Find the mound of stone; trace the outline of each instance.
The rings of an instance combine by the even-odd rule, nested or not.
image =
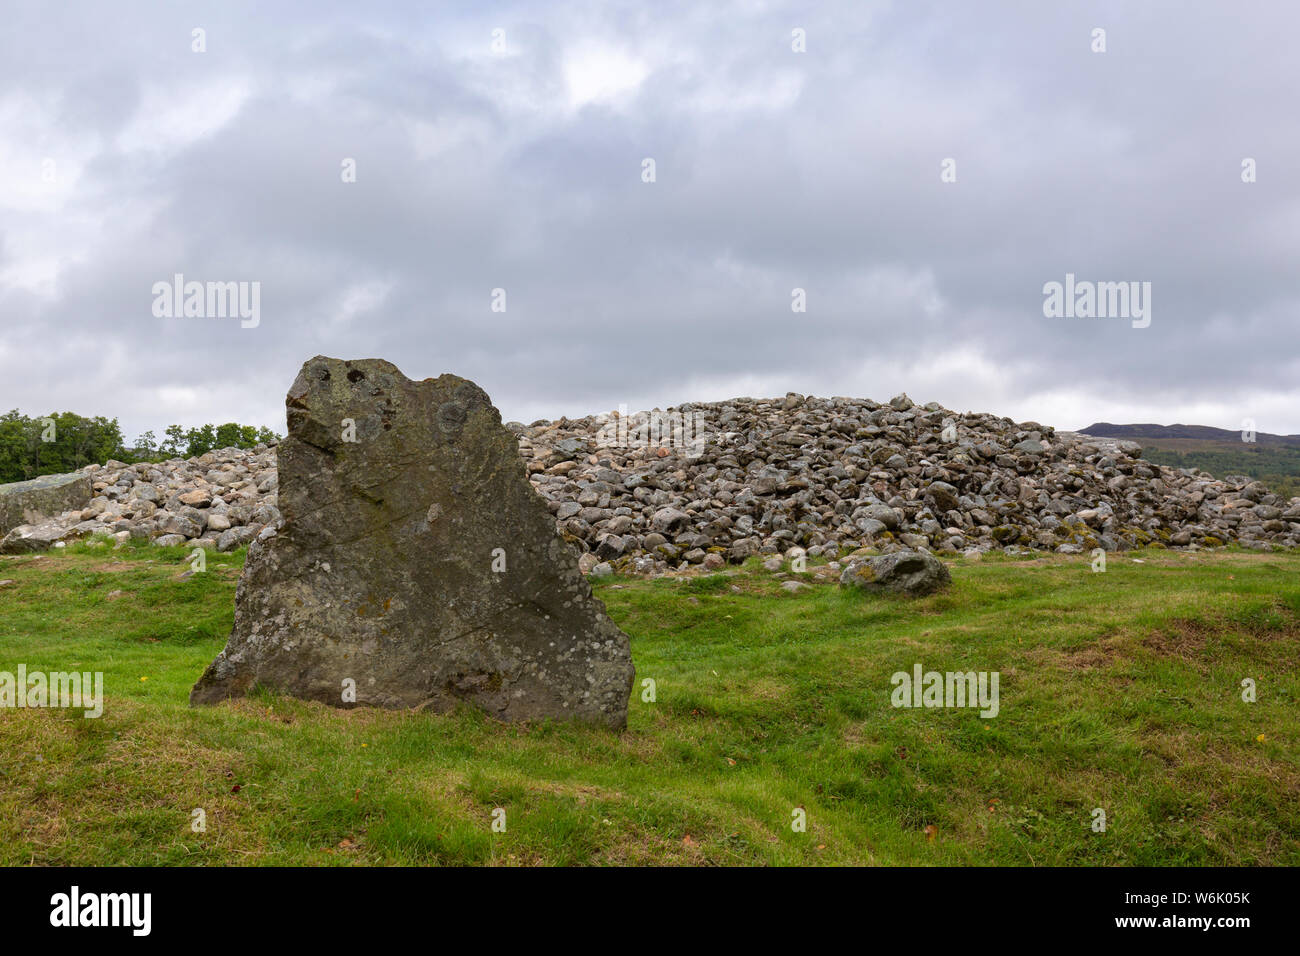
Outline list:
[[[718,403],[688,403],[666,413],[615,414],[513,426],[537,489],[548,499],[564,538],[618,571],[655,571],[703,566],[712,554],[733,562],[803,547],[809,556],[840,557],[861,549],[950,553],[1013,549],[1079,554],[1144,547],[1215,548],[1231,542],[1258,549],[1300,547],[1300,498],[1284,499],[1253,479],[1169,468],[1141,460],[1141,445],[1056,430],[1038,423],[915,403],[904,394],[882,404],[869,399],[788,395],[781,399],[740,398]]]
[[[584,572],[650,572],[702,568],[805,548],[809,556],[842,557],[864,547],[877,551],[924,550],[941,553],[1028,549],[1078,555],[1148,546],[1199,549],[1234,544],[1260,549],[1300,547],[1300,497],[1287,500],[1251,478],[1169,468],[1145,461],[1137,443],[1055,430],[1037,423],[914,403],[904,394],[883,404],[864,398],[790,396],[689,404],[670,410],[509,424],[534,488],[541,494],[562,538],[580,551]],[[98,532],[229,550],[279,525],[276,448],[224,449],[192,460],[135,465],[112,462],[87,469],[94,485],[89,506],[61,514],[39,537],[42,543]]]
[[[345,361],[318,356],[305,364],[286,397],[289,436],[278,446],[282,524],[252,543],[237,591],[235,623],[228,644],[195,685],[190,702],[204,705],[263,687],[330,704],[447,710],[464,701],[502,720],[571,718],[623,728],[633,676],[628,637],[613,624],[577,566],[577,552],[560,539],[545,503],[529,485],[516,441],[481,388],[454,375],[412,382],[390,363],[378,360]]]
[[[226,552],[250,541],[267,527],[273,528],[281,521],[277,505],[277,460],[274,448],[262,445],[249,450],[228,448],[187,460],[131,464],[111,460],[103,465],[92,464],[71,476],[86,493],[67,502],[71,507],[35,525],[13,529],[10,550],[37,550],[97,533],[123,541],[132,537],[166,545],[193,545]],[[15,485],[0,486],[0,499],[6,490]]]

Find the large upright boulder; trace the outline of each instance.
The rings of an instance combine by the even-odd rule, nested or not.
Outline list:
[[[48,475],[25,481],[0,485],[0,536],[21,525],[34,525],[68,511],[85,509],[91,500],[92,485],[91,476],[83,471],[67,474]]]
[[[628,637],[613,624],[577,567],[577,555],[556,533],[553,517],[527,480],[515,439],[481,387],[452,374],[414,382],[383,360],[345,361],[318,356],[305,363],[286,397],[289,436],[279,447],[279,502],[284,525],[251,545],[237,592],[235,624],[227,645],[191,690],[191,704],[208,704],[262,687],[339,706],[426,707],[444,711],[464,700],[503,720],[570,718],[623,728],[633,676]]]

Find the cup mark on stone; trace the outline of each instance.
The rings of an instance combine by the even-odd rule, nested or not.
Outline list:
[[[459,432],[465,422],[467,415],[466,410],[458,403],[453,401],[442,404],[438,409],[436,415],[438,426],[444,433],[451,434]]]

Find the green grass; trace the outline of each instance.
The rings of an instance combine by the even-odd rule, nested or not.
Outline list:
[[[107,700],[100,720],[61,710],[0,709],[0,864],[838,864],[1227,865],[1300,863],[1300,764],[1297,746],[1300,644],[1300,554],[1146,552],[1111,555],[1106,574],[1091,574],[1089,556],[955,560],[951,591],[915,601],[843,593],[828,580],[794,595],[779,590],[780,579],[755,568],[694,579],[614,580],[596,586],[616,622],[631,635],[637,678],[625,734],[566,724],[503,726],[467,709],[451,715],[350,710],[268,695],[197,710],[187,705],[188,689],[225,642],[242,555],[210,555],[207,573],[190,575],[184,549],[112,549],[84,544],[40,558],[0,558],[0,651],[0,670],[103,670]],[[998,670],[1002,712],[989,721],[970,709],[893,709],[890,676],[919,662],[928,670]],[[1239,684],[1247,676],[1258,682],[1258,702],[1243,703]],[[1095,806],[1107,812],[1106,833],[1089,828]],[[191,812],[205,810],[207,831],[191,832]],[[794,809],[806,811],[807,832],[790,828]],[[492,813],[506,810],[506,832],[492,832]],[[642,700],[645,678],[656,681],[656,702]]]

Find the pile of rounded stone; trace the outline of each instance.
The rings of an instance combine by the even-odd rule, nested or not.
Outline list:
[[[878,551],[981,552],[996,548],[1041,550],[1071,554],[1154,545],[1196,549],[1235,543],[1259,549],[1300,547],[1300,498],[1283,500],[1246,476],[1217,479],[1199,471],[1171,469],[1141,460],[1141,447],[1131,442],[1086,436],[985,414],[955,413],[933,403],[919,407],[903,394],[884,404],[857,398],[816,398],[789,394],[783,398],[685,404],[652,426],[646,412],[621,422],[615,414],[507,425],[517,435],[530,480],[554,513],[560,534],[582,552],[580,566],[588,573],[714,568],[755,555],[805,554],[833,559],[868,547]],[[94,488],[89,507],[13,533],[35,547],[96,533],[229,550],[279,527],[275,447],[259,446],[253,450],[223,449],[187,461],[89,466]]]
[[[1018,548],[1073,553],[1152,546],[1199,548],[1234,542],[1257,548],[1300,546],[1300,497],[1285,501],[1249,477],[1214,478],[1203,472],[1167,468],[1140,460],[1141,447],[1131,442],[1091,437],[986,414],[956,413],[933,403],[919,407],[903,394],[883,405],[867,399],[803,397],[792,393],[781,399],[742,399],[679,406],[678,417],[704,422],[704,441],[677,441],[677,435],[695,438],[699,428],[674,431],[675,418],[647,430],[644,413],[617,429],[617,414],[512,426],[536,488],[550,503],[563,536],[585,551],[583,566],[642,571],[741,560],[753,554],[784,554],[794,548],[833,558],[866,546],[886,553],[903,549],[956,552]],[[660,442],[632,448],[610,446],[607,438],[660,431]]]
[[[274,447],[260,445],[250,450],[227,448],[191,459],[135,464],[112,461],[82,469],[91,476],[93,496],[85,509],[69,511],[41,523],[14,529],[5,537],[5,551],[35,550],[95,534],[105,534],[123,541],[129,538],[151,539],[158,545],[192,544],[225,552],[236,548],[262,534],[272,534],[282,521],[276,505],[277,471]]]

